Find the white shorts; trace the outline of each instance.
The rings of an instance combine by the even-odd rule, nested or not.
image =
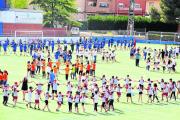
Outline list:
[[[31,97],[28,97],[29,102],[32,102]]]

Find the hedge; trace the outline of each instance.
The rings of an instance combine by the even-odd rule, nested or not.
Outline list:
[[[127,29],[128,17],[129,16],[114,16],[116,17],[111,16],[107,17],[108,16],[102,17],[97,15],[97,16],[94,17],[90,16],[87,21],[88,23],[88,29],[91,30],[117,30],[122,29],[120,30],[125,30]],[[171,23],[165,23],[158,21],[151,21],[150,18],[137,16],[136,18],[135,16],[135,23],[134,25],[135,29],[138,28],[146,28],[146,31],[154,31],[171,32],[177,32],[179,26],[178,23],[173,24]]]

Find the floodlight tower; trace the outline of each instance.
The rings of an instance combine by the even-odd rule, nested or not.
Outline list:
[[[128,33],[130,36],[133,36],[134,28],[134,12],[135,0],[130,0],[129,9],[128,19],[128,23],[127,27]]]

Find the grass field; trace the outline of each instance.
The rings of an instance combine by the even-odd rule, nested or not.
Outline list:
[[[126,93],[125,89],[121,89],[122,94],[119,102],[116,101],[117,96],[116,93],[114,94],[115,100],[114,104],[115,108],[115,111],[110,111],[107,113],[104,112],[100,113],[101,98],[99,100],[98,109],[98,113],[93,112],[92,100],[89,98],[86,99],[85,110],[86,108],[86,113],[82,113],[82,108],[80,103],[79,105],[80,113],[78,114],[74,112],[74,104],[73,107],[73,112],[68,114],[68,109],[67,98],[64,98],[64,104],[60,107],[60,112],[56,112],[57,104],[57,99],[53,100],[49,99],[49,104],[51,112],[49,112],[45,108],[45,112],[38,110],[31,109],[26,107],[26,103],[28,102],[28,97],[27,93],[25,102],[22,101],[22,92],[18,92],[18,100],[17,105],[14,109],[11,94],[10,94],[8,107],[3,106],[3,104],[0,104],[0,120],[16,120],[18,119],[35,120],[39,119],[40,120],[44,119],[45,120],[49,119],[54,120],[64,120],[75,119],[82,120],[84,119],[89,120],[96,119],[100,120],[111,119],[118,119],[131,120],[135,119],[142,120],[162,119],[167,120],[171,118],[175,119],[179,119],[180,104],[180,100],[167,102],[163,102],[157,103],[156,100],[151,104],[146,102],[148,98],[145,90],[143,93],[143,103],[138,103],[138,91],[139,90],[135,89],[131,91],[136,95],[132,97],[134,103],[126,103]],[[117,76],[120,78],[125,78],[127,74],[131,76],[129,77],[134,80],[139,80],[142,75],[146,81],[149,77],[152,80],[159,80],[163,77],[167,82],[169,78],[173,78],[173,82],[174,81],[180,80],[180,66],[179,68],[180,59],[177,59],[178,66],[176,67],[177,73],[162,73],[162,67],[159,73],[155,72],[152,72],[152,66],[150,72],[146,71],[146,65],[143,59],[140,60],[140,67],[135,67],[135,61],[129,59],[129,51],[121,51],[117,50],[116,53],[116,57],[117,63],[101,63],[101,55],[98,55],[97,60],[98,58],[97,65],[96,76],[101,77],[105,74],[108,81],[112,75]],[[8,82],[11,86],[16,81],[21,81],[25,75],[26,77],[26,65],[28,60],[32,60],[30,56],[13,56],[8,50],[8,56],[3,56],[1,51],[0,60],[0,70],[7,70],[9,74],[9,78]],[[138,47],[145,47],[145,46],[158,49],[163,49],[164,45],[141,44],[137,44]],[[49,80],[41,79],[41,75],[38,75],[33,78],[28,78],[29,81],[35,81],[37,84],[40,80],[43,83]],[[61,71],[62,75],[59,75],[58,83],[66,83],[65,78],[64,71]],[[62,91],[62,94],[65,94],[67,90],[67,86],[59,86],[57,91]],[[43,98],[40,102],[40,107],[41,109],[45,106],[44,99],[44,95]],[[3,93],[0,89],[0,100],[2,103],[3,97]],[[32,106],[34,106],[34,91],[33,94],[32,101]],[[132,82],[132,86],[138,85],[138,82]],[[30,82],[29,86],[33,86],[35,89],[35,84],[31,83]],[[124,81],[120,81],[121,86],[126,83]],[[42,87],[45,90],[47,90],[47,84]],[[158,91],[158,97],[161,98],[161,93]],[[75,62],[75,54],[73,54],[73,62]],[[75,88],[73,88],[73,97],[75,94]],[[64,69],[65,65],[62,65],[60,69]],[[72,81],[73,85],[77,83],[77,81]],[[101,86],[101,81],[99,81],[97,85]],[[146,88],[148,83],[144,83]],[[17,88],[20,90],[21,86]],[[158,85],[158,86],[160,90],[160,85]],[[88,96],[90,93],[88,90]],[[167,47],[170,48],[170,46]]]

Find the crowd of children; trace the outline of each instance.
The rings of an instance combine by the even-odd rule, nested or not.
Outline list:
[[[76,42],[76,43],[71,40],[70,45],[72,50],[68,50],[67,41],[63,39],[63,47],[60,46],[60,40],[57,40],[57,50],[54,49],[55,45],[54,41],[48,40],[38,40],[37,43],[24,43],[20,40],[18,45],[13,41],[11,43],[15,56],[16,54],[16,49],[19,45],[20,51],[20,55],[24,53],[24,57],[29,52],[33,59],[27,62],[27,75],[20,83],[16,82],[11,87],[8,83],[7,85],[8,75],[7,71],[0,72],[0,76],[1,82],[0,86],[3,90],[4,93],[3,98],[3,104],[7,106],[10,90],[11,88],[14,104],[13,104],[14,108],[17,104],[18,96],[18,92],[21,91],[23,92],[23,102],[25,99],[25,94],[28,93],[28,102],[25,106],[36,109],[40,109],[40,100],[44,94],[44,99],[45,105],[42,110],[43,112],[46,108],[50,111],[49,101],[50,97],[53,100],[57,98],[57,107],[56,111],[59,111],[63,102],[64,97],[67,97],[68,105],[68,112],[72,112],[72,107],[73,101],[75,104],[75,112],[79,114],[79,109],[78,104],[81,102],[83,112],[86,112],[85,108],[86,98],[92,98],[92,104],[94,107],[94,112],[98,111],[97,106],[98,108],[99,98],[101,98],[101,113],[103,109],[105,112],[110,111],[111,107],[114,112],[114,99],[115,91],[117,94],[117,101],[119,102],[121,95],[121,89],[125,89],[127,93],[126,95],[128,103],[130,97],[131,102],[133,102],[132,97],[132,89],[138,89],[139,95],[138,102],[143,102],[142,97],[144,90],[147,90],[148,100],[147,102],[150,103],[154,102],[155,97],[159,103],[159,100],[157,96],[158,92],[162,92],[162,101],[164,100],[163,96],[166,96],[166,100],[168,103],[168,94],[171,101],[172,95],[176,99],[176,89],[178,90],[177,97],[180,92],[180,80],[176,83],[169,78],[169,82],[166,82],[162,79],[161,81],[155,80],[154,81],[150,80],[144,81],[142,76],[140,80],[130,80],[129,75],[124,79],[113,76],[108,81],[104,75],[100,80],[95,77],[97,54],[101,54],[102,56],[101,62],[109,62],[110,59],[114,63],[116,60],[116,55],[115,51],[119,48],[121,50],[128,50],[132,51],[130,59],[134,59],[134,53],[141,50],[139,47],[136,51],[136,43],[135,39],[130,42],[112,39],[108,40],[108,50],[103,49],[106,43],[105,37],[100,43],[96,37],[95,41],[85,39]],[[36,75],[41,73],[42,69],[42,78],[45,79],[45,78],[49,79],[49,82],[41,83],[40,80],[38,84],[33,81],[28,81],[28,76],[35,77]],[[161,63],[160,62],[160,58],[161,53],[154,52],[153,58],[151,59],[151,54],[148,54],[147,60],[152,60],[156,61],[154,67],[159,69],[157,64]],[[63,69],[65,72],[65,79],[69,82],[61,84],[57,82],[58,76]],[[7,39],[3,45],[5,56],[9,45],[9,40]],[[61,93],[59,85],[67,85],[67,93]],[[76,61],[74,64],[72,61],[72,55],[74,51],[74,45],[76,45]],[[77,84],[71,84],[68,78],[70,74],[72,80],[77,80]],[[32,100],[31,100],[33,91],[35,95],[35,103],[33,108],[32,106]],[[135,82],[139,82],[139,86],[132,87],[130,81]],[[37,87],[36,89],[30,86],[28,90],[28,83],[34,83]],[[163,61],[168,62],[172,62],[165,56],[161,56]],[[47,91],[41,87],[45,84],[48,84]],[[147,55],[146,50],[143,49],[145,60]],[[102,81],[102,86],[98,86],[97,81]],[[125,81],[125,84],[121,85],[117,82],[121,81]],[[86,95],[88,91],[92,92],[90,96]],[[146,89],[143,83],[147,83],[148,87]],[[146,63],[149,71],[150,63]],[[22,83],[22,88],[20,91],[18,88]],[[66,67],[64,68],[60,67],[63,63]],[[109,49],[114,45],[114,50]],[[158,84],[160,84],[161,89],[158,89]],[[87,61],[84,66],[83,61]],[[55,59],[55,62],[52,62],[52,59]],[[50,86],[53,89],[50,92]],[[171,71],[168,66],[169,73]],[[91,81],[89,77],[93,77]],[[178,57],[179,53],[175,55]],[[177,64],[175,60],[174,65]],[[163,62],[166,67],[167,64]],[[175,56],[172,56],[174,60]]]
[[[105,112],[110,111],[111,108],[114,112],[114,100],[115,92],[117,95],[117,102],[119,102],[121,95],[121,89],[125,88],[126,92],[127,102],[128,102],[130,97],[131,102],[133,102],[132,97],[135,94],[131,91],[136,88],[139,92],[138,102],[143,102],[142,95],[143,95],[143,91],[147,91],[147,93],[144,93],[148,96],[147,101],[147,103],[152,103],[156,97],[158,103],[159,102],[160,102],[158,97],[158,91],[161,92],[161,101],[165,100],[164,99],[164,95],[166,98],[166,102],[168,102],[173,96],[176,102],[178,96],[180,92],[180,81],[177,82],[177,83],[170,78],[168,82],[165,82],[163,78],[161,81],[155,80],[150,80],[150,77],[146,82],[141,76],[140,80],[134,80],[130,79],[128,74],[125,79],[112,76],[108,81],[105,76],[104,74],[101,79],[98,80],[94,75],[91,81],[90,78],[87,74],[83,73],[83,75],[79,77],[78,84],[73,84],[69,81],[68,80],[67,84],[63,83],[62,84],[58,83],[56,79],[51,83],[46,82],[42,84],[40,80],[39,84],[32,81],[28,82],[30,83],[34,83],[37,87],[33,89],[30,85],[29,90],[23,90],[23,86],[21,90],[18,89],[21,83],[23,84],[23,81],[13,83],[15,84],[11,86],[10,85],[6,83],[2,88],[4,93],[3,96],[3,103],[6,107],[8,102],[10,92],[10,88],[12,91],[12,95],[14,103],[13,106],[17,106],[18,94],[19,91],[23,91],[28,94],[28,102],[26,105],[27,107],[36,109],[40,109],[40,98],[42,101],[42,95],[40,94],[44,94],[44,98],[45,105],[42,110],[43,112],[47,106],[48,111],[50,111],[49,102],[49,97],[50,99],[52,96],[52,100],[56,99],[57,97],[57,107],[56,111],[59,111],[60,108],[63,103],[65,97],[67,97],[68,104],[69,108],[68,107],[68,112],[72,112],[72,105],[74,101],[75,111],[77,113],[79,113],[79,109],[78,104],[81,103],[82,109],[84,113],[85,111],[85,105],[87,97],[92,99],[92,104],[94,107],[94,112],[97,112],[98,110],[97,106],[99,102],[99,98],[101,98],[101,108],[100,113],[104,108]],[[52,91],[46,91],[42,89],[42,86],[47,83],[51,85],[52,85]],[[62,88],[57,86],[62,85],[68,86],[67,87],[67,93],[63,93],[59,90]],[[32,106],[32,94],[34,91],[35,99],[35,103],[33,108]],[[133,88],[130,82],[139,82],[139,86],[134,86]],[[124,82],[126,83],[121,86],[118,82],[121,81],[126,81]],[[102,81],[102,86],[97,85],[97,81]],[[92,94],[88,96],[87,94],[90,90],[91,93]],[[145,83],[147,83],[148,88],[145,88]],[[158,88],[158,84],[160,84],[160,88]],[[23,78],[27,80],[27,77]],[[176,95],[176,90],[177,92],[177,98]],[[92,81],[91,83],[89,82]]]

